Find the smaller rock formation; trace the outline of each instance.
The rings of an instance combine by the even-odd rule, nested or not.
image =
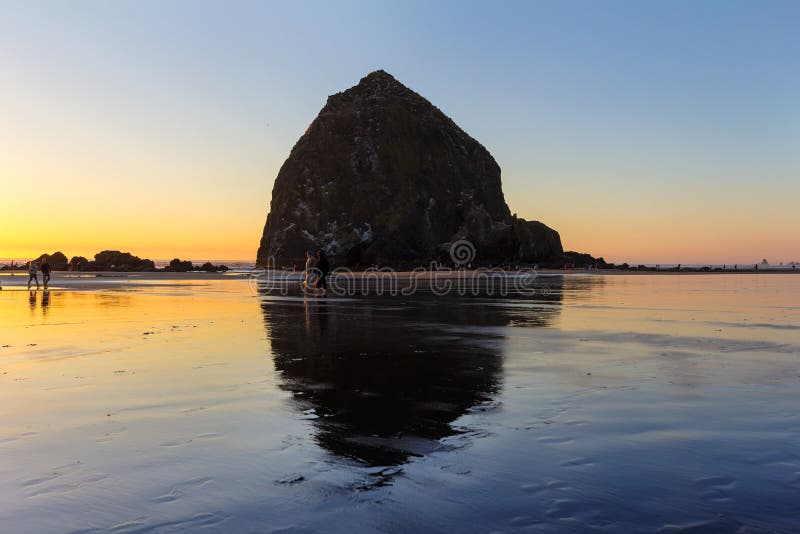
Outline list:
[[[127,252],[122,252],[114,250],[105,250],[95,254],[95,260],[90,264],[86,270],[107,271],[155,271],[155,265],[153,261],[148,259],[142,259]]]
[[[164,268],[164,272],[185,272],[194,271],[217,272],[225,272],[229,270],[227,266],[223,265],[215,265],[210,262],[206,262],[200,266],[195,266],[191,261],[187,260],[183,261],[177,258],[170,261],[169,265]]]
[[[171,260],[168,266],[165,267],[164,270],[170,272],[186,272],[196,270],[191,261],[183,261],[177,258]]]
[[[74,271],[82,271],[89,270],[89,266],[90,262],[87,258],[80,256],[73,256],[69,261],[69,270]]]
[[[225,272],[230,269],[225,265],[215,265],[209,262],[205,262],[201,267],[200,265],[199,270],[210,272]]]
[[[535,263],[547,259],[557,258],[562,250],[559,232],[538,221],[527,221],[513,215],[513,231],[517,241],[517,260],[524,263]]]

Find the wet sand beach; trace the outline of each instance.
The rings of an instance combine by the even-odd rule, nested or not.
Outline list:
[[[283,292],[254,283],[247,274],[154,274],[68,278],[56,273],[49,291],[28,292],[18,285],[28,278],[3,276],[0,297],[0,524],[6,532],[165,532],[185,530],[261,532],[491,532],[795,532],[800,488],[800,278],[790,275],[589,274],[541,272],[524,292],[491,293],[492,280],[473,292],[437,294],[422,287],[408,295],[363,291],[305,299],[294,289]]]

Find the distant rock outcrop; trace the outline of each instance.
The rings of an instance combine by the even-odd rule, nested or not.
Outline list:
[[[488,151],[431,103],[380,69],[363,78],[357,86],[332,96],[292,150],[276,178],[269,212],[257,256],[257,265],[266,266],[271,259],[277,266],[303,262],[306,250],[323,249],[339,264],[417,264],[435,260],[449,261],[451,245],[462,239],[474,244],[473,264],[555,261],[564,253],[558,233],[540,222],[526,221],[511,215],[501,188],[500,168]]]
[[[179,272],[186,272],[191,271],[195,269],[191,261],[183,261],[177,258],[171,260],[168,266],[165,267],[164,271]]]
[[[69,264],[69,270],[74,271],[84,271],[89,270],[90,262],[87,258],[80,256],[75,256],[70,259]]]
[[[181,260],[175,257],[164,269],[164,271],[171,272],[186,272],[193,271],[216,272],[225,272],[229,270],[227,266],[223,265],[215,265],[210,262],[206,262],[200,266],[196,266],[190,260]]]
[[[155,267],[154,262],[148,259],[142,259],[127,252],[122,252],[114,250],[104,250],[94,255],[94,261],[89,264],[85,270],[100,271],[154,271]]]
[[[226,272],[230,269],[225,265],[221,264],[219,265],[215,265],[210,262],[206,262],[197,269],[206,272]]]

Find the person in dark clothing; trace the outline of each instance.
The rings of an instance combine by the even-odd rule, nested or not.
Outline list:
[[[41,265],[40,264],[40,269],[42,273],[44,289],[48,289],[48,285],[51,277],[51,267],[47,257],[45,257]]]
[[[327,258],[323,250],[319,249],[317,253],[317,268],[319,271],[319,277],[316,286],[323,289],[327,290],[327,276],[330,270],[330,266]]]

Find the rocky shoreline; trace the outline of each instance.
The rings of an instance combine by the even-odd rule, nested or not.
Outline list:
[[[74,256],[70,259],[63,253],[59,251],[49,254],[42,254],[32,260],[41,264],[46,258],[53,271],[88,272],[188,272],[193,271],[216,272],[224,272],[230,269],[224,265],[215,265],[209,262],[199,265],[194,265],[191,261],[175,258],[162,268],[157,268],[153,260],[140,258],[128,252],[123,252],[116,250],[104,250],[94,255],[94,259],[90,260],[81,256]],[[9,264],[0,266],[0,271],[27,271],[27,263],[20,264]]]

